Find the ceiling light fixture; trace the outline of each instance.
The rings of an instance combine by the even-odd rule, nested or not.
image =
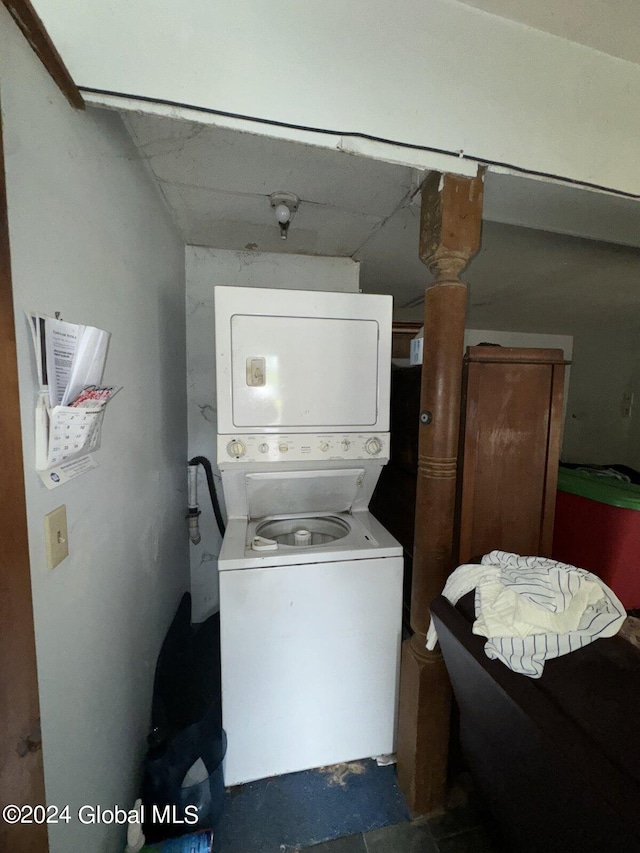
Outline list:
[[[292,219],[298,208],[300,201],[299,197],[292,193],[280,191],[270,194],[270,204],[275,213],[280,229],[281,238],[286,240],[288,230]]]

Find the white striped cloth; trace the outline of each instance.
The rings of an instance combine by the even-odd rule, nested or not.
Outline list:
[[[483,557],[480,565],[465,564],[457,568],[448,579],[442,594],[454,605],[463,595],[475,589],[475,618],[473,633],[486,637],[485,652],[489,658],[500,660],[512,670],[533,678],[540,678],[545,661],[575,651],[596,639],[616,635],[626,617],[626,612],[617,597],[598,577],[583,569],[541,557],[519,555],[495,550]],[[437,633],[432,619],[427,636],[427,648],[435,649]]]

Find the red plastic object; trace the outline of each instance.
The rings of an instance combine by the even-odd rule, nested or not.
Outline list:
[[[627,610],[640,608],[640,511],[614,506],[559,490],[557,495],[552,555],[554,559],[586,569],[598,576],[612,589]]]

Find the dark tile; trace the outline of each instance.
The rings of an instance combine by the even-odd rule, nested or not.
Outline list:
[[[364,834],[367,853],[438,853],[438,848],[428,825],[405,822],[396,825],[384,827],[380,829],[370,831]]]
[[[472,803],[453,809],[448,810],[442,814],[427,819],[427,823],[433,835],[437,840],[472,830],[481,827],[483,823],[482,815],[479,808],[473,803]]]
[[[477,829],[469,832],[465,832],[442,839],[438,841],[438,847],[439,853],[501,853],[501,847],[497,846],[495,841],[482,829]]]
[[[340,838],[308,847],[303,848],[304,853],[335,853],[367,853],[362,834],[358,834]]]

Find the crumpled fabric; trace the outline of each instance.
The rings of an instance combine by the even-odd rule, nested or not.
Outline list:
[[[542,676],[545,661],[568,653],[584,646],[598,638],[616,635],[626,617],[626,611],[617,597],[596,575],[571,565],[536,556],[526,556],[495,550],[483,557],[480,565],[466,563],[455,570],[448,580],[442,593],[453,605],[464,595],[474,589],[476,620],[473,625],[473,633],[486,637],[485,652],[489,658],[500,660],[513,671],[535,678]],[[427,648],[434,649],[438,636],[432,619],[427,636]]]

